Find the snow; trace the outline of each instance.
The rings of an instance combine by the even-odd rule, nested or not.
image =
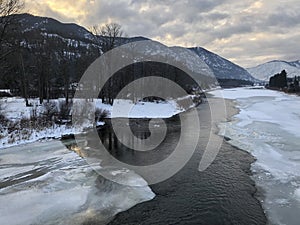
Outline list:
[[[299,124],[294,121],[299,121],[300,117],[300,107],[299,105],[300,101],[299,97],[289,95],[281,92],[263,89],[253,88],[238,88],[236,89],[227,89],[223,91],[215,91],[209,92],[217,97],[222,97],[228,99],[234,99],[244,103],[245,101],[249,102],[249,98],[255,98],[253,104],[251,101],[251,108],[247,108],[245,109],[240,107],[241,113],[235,118],[238,118],[240,122],[236,124],[242,127],[257,121],[269,123],[274,123],[280,125],[281,128],[292,134],[300,137]],[[255,100],[260,97],[267,98],[270,100],[267,105],[265,101]],[[285,109],[289,109],[288,111]]]
[[[184,111],[184,109],[181,109],[177,107],[176,101],[172,100],[167,102],[153,103],[155,102],[139,102],[135,104],[131,101],[120,100],[116,100],[111,110],[111,117],[114,118],[169,118]],[[123,109],[129,109],[129,112],[127,112]]]
[[[283,70],[286,70],[288,77],[290,77],[299,76],[300,72],[299,64],[295,63],[294,64],[282,61],[273,61],[258,66],[256,67],[247,69],[248,72],[254,77],[260,80],[267,81],[269,81],[269,78],[274,75],[279,73]]]
[[[183,108],[179,106],[178,101],[185,100],[192,101],[194,95],[190,95],[176,100],[172,99],[166,101],[154,102],[148,102],[140,101],[135,103],[131,100],[117,99],[114,102],[113,106],[107,104],[103,104],[100,99],[94,100],[95,107],[99,109],[106,110],[108,113],[108,118],[170,118],[191,108],[194,107],[194,103],[187,108]]]
[[[143,179],[133,172],[126,169],[102,168],[98,165],[89,166],[85,160],[81,158],[75,153],[69,150],[59,141],[52,141],[45,143],[37,143],[15,147],[1,151],[0,172],[0,184],[4,186],[0,190],[0,202],[6,204],[0,204],[0,224],[7,225],[58,224],[75,225],[83,224],[91,219],[97,219],[97,223],[101,224],[118,213],[127,209],[139,203],[150,200],[154,198],[154,194]],[[136,186],[117,185],[112,182],[106,180],[94,170],[98,168],[99,171],[104,169],[112,174],[131,183],[140,184]]]
[[[230,143],[251,153],[258,160],[252,165],[253,177],[257,185],[263,188],[265,195],[264,205],[271,222],[275,224],[297,224],[300,207],[299,203],[300,185],[300,153],[299,142],[300,132],[299,128],[300,120],[300,97],[266,89],[240,88],[235,89],[227,89],[220,92],[215,91],[209,92],[218,97],[234,100],[240,110],[238,114],[232,118],[232,120],[219,125],[221,134],[230,138]],[[291,208],[288,213],[286,209],[286,204]],[[278,204],[278,202],[285,203],[285,204]]]
[[[298,189],[296,189],[294,193],[296,199],[300,202],[300,188]]]
[[[228,79],[238,79],[251,81],[256,82],[256,80],[243,68],[221,57],[220,56],[206,50],[206,49],[199,47],[198,47],[190,49],[193,51],[208,65],[213,72],[214,74],[217,78]]]
[[[12,94],[11,93],[9,89],[8,89],[0,89],[0,92],[4,92]]]
[[[17,98],[13,97],[14,98],[4,98],[0,99],[0,104],[1,108],[0,109],[5,115],[8,119],[12,120],[16,120],[22,118],[29,118],[30,116],[30,112],[29,108],[26,108],[25,105],[25,100],[21,98]]]
[[[83,133],[84,129],[93,127],[94,115],[90,115],[93,111],[92,108],[108,112],[108,118],[168,118],[194,107],[194,103],[187,108],[181,108],[177,101],[188,100],[192,100],[193,96],[187,96],[177,100],[169,100],[165,102],[140,102],[134,103],[129,100],[124,100],[118,99],[114,101],[114,105],[103,104],[100,99],[96,99],[92,102],[86,102],[85,100],[73,99],[74,104],[72,110],[72,115],[79,114],[83,111],[87,112],[89,119],[87,118],[82,124],[62,125],[54,124],[50,127],[45,127],[41,130],[35,130],[31,129],[16,131],[11,136],[6,129],[1,128],[0,145],[0,149],[22,144],[31,143],[43,139],[55,138],[55,139],[59,138],[63,135]],[[33,111],[36,111],[38,115],[44,111],[43,105],[39,105],[39,99],[30,99],[29,102],[33,107],[25,107],[25,100],[21,98],[12,97],[14,98],[0,98],[0,112],[7,117],[10,121],[17,122],[24,118],[29,119],[33,113]],[[58,106],[60,101],[64,99],[58,99],[56,100],[50,100]],[[95,125],[98,126],[103,126],[105,123],[101,121],[97,121]]]
[[[279,97],[283,94],[277,91],[267,90],[262,87],[250,87],[248,88],[236,88],[220,90],[209,91],[208,93],[220,98],[221,97],[227,99],[235,100],[244,98],[259,97]]]

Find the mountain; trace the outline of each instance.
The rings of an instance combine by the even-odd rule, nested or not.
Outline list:
[[[46,32],[47,34],[51,34],[60,36],[65,38],[66,39],[74,39],[82,41],[89,41],[93,40],[93,36],[89,31],[84,28],[73,23],[62,23],[54,19],[46,17],[33,16],[29,14],[18,14],[20,15],[15,15],[16,21],[17,19],[20,23],[22,28],[22,32],[25,33],[38,30],[42,32]]]
[[[269,81],[269,78],[274,75],[281,72],[282,70],[286,70],[288,77],[300,76],[300,61],[289,62],[277,60],[273,61],[271,61],[257,66],[252,68],[247,69],[250,74],[254,77],[261,80],[265,81]]]
[[[296,67],[300,69],[300,60],[296,60],[298,61],[288,62],[289,65]]]
[[[85,28],[73,23],[63,23],[51,18],[35,16],[28,14],[15,15],[15,19],[19,22],[19,27],[11,29],[9,39],[11,45],[1,46],[6,50],[10,51],[10,48],[20,49],[18,46],[20,42],[22,59],[25,67],[25,71],[20,69],[20,65],[13,59],[21,57],[17,52],[6,58],[4,62],[0,63],[0,87],[5,88],[19,87],[23,84],[21,80],[17,81],[16,77],[26,74],[33,83],[28,86],[34,86],[38,85],[38,80],[42,76],[54,85],[58,87],[63,86],[64,79],[68,78],[70,82],[77,82],[87,68],[102,52],[102,43],[108,37],[99,36],[95,36]],[[217,79],[240,80],[255,82],[256,80],[243,68],[201,47],[187,49],[180,47],[173,47],[169,48],[164,45],[159,43],[160,45],[153,45],[157,47],[149,51],[149,54],[167,54],[174,59],[184,63],[190,70],[200,74],[205,74],[209,77],[215,75]],[[136,41],[151,40],[144,37],[134,37],[130,38],[118,38],[117,45]],[[201,60],[197,60],[197,55]],[[202,59],[206,64],[202,63]]]
[[[189,48],[198,55],[210,68],[214,73],[218,80],[219,79],[229,79],[244,80],[248,81],[257,82],[257,79],[256,79],[249,74],[245,69],[233,63],[228,60],[223,58],[220,56],[205,49],[200,47],[195,47],[197,48]]]

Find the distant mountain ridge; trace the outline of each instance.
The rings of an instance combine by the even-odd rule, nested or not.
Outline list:
[[[20,15],[16,15],[17,21],[18,19],[23,29],[23,33],[28,32],[32,30],[38,30],[47,32],[49,34],[54,34],[59,35],[65,38],[77,39],[82,41],[86,40],[93,40],[93,35],[86,29],[74,23],[62,23],[52,18],[35,16],[28,14],[18,14]]]
[[[282,70],[286,70],[288,77],[300,76],[300,60],[296,61],[289,62],[280,60],[274,60],[257,66],[252,68],[248,68],[247,71],[254,77],[261,80],[265,81],[269,81],[269,78],[274,75],[281,72]]]
[[[288,63],[293,66],[299,68],[300,68],[300,60],[296,60],[298,61],[288,62]]]
[[[194,48],[190,48],[190,50],[194,51],[211,69],[214,73],[217,78],[220,79],[230,79],[245,80],[255,82],[259,81],[258,80],[251,76],[249,72],[245,69],[220,56],[205,49],[201,47],[196,47]]]
[[[20,32],[23,47],[31,50],[30,54],[41,55],[43,50],[43,44],[47,38],[51,44],[50,48],[54,49],[58,54],[62,52],[69,55],[74,61],[78,60],[82,60],[82,62],[76,64],[87,65],[92,62],[97,57],[97,53],[101,48],[98,41],[106,37],[98,36],[98,40],[95,40],[95,36],[85,28],[73,23],[62,23],[57,20],[51,18],[35,16],[28,14],[20,14],[15,16],[21,25]],[[258,81],[253,77],[243,68],[218,55],[200,47],[188,48],[198,55],[208,66],[215,75],[217,79],[244,80],[254,82]],[[144,40],[150,40],[149,38],[141,37],[121,38],[120,42],[125,43]],[[186,59],[185,62],[189,67],[200,68],[197,64],[201,64],[200,61]],[[83,67],[77,72],[76,79],[82,73]],[[178,47],[172,47],[173,49]]]

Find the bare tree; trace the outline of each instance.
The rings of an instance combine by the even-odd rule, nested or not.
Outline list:
[[[24,8],[24,0],[0,0],[0,45],[1,45],[5,37],[6,32],[8,27],[14,23],[14,19],[15,19],[13,15],[21,12]]]
[[[120,39],[124,36],[124,33],[122,29],[122,26],[116,23],[109,23],[102,26],[95,25],[90,28],[90,30],[94,35],[99,37],[101,38],[100,43],[103,52],[106,52],[112,49],[118,45],[118,40],[120,43]]]
[[[24,59],[21,50],[19,53],[20,58],[21,74],[22,80],[21,78],[22,82],[22,92],[24,93],[22,93],[25,99],[26,108],[27,107],[29,106],[28,97],[28,83],[27,76],[24,63]]]
[[[121,25],[120,25],[116,23],[109,23],[102,26],[95,25],[90,28],[90,32],[94,34],[96,42],[100,47],[101,45],[101,49],[103,53],[107,52],[111,50],[122,43],[122,39],[124,35]],[[102,103],[103,102],[108,103],[112,105],[113,103],[113,82],[110,78],[109,83],[105,88],[105,90],[101,90]],[[106,66],[109,71],[111,66],[110,62],[106,62]]]

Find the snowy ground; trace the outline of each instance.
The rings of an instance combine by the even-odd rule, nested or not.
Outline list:
[[[299,224],[300,200],[300,149],[299,145],[300,131],[300,97],[285,94],[280,92],[263,89],[243,88],[237,88],[235,89],[226,89],[221,92],[210,92],[217,97],[222,97],[236,101],[237,105],[240,110],[239,114],[234,117],[232,121],[220,125],[220,134],[230,138],[232,144],[240,148],[248,151],[256,157],[257,161],[252,165],[253,177],[257,185],[263,188],[266,197],[262,199],[263,205],[272,224]]]
[[[189,104],[183,107],[177,103],[185,101],[190,102],[193,96],[188,96],[184,98],[176,100],[170,100],[166,102],[139,102],[135,104],[131,101],[127,100],[115,100],[113,107],[103,103],[98,99],[88,103],[83,100],[74,100],[74,107],[72,108],[72,112],[82,114],[83,109],[87,113],[94,111],[90,107],[107,111],[109,118],[123,117],[128,118],[168,118],[185,111],[194,106],[194,105]],[[59,138],[63,135],[70,134],[77,134],[82,132],[86,128],[93,127],[93,119],[94,115],[91,115],[90,119],[84,121],[84,123],[79,125],[73,124],[71,126],[67,125],[58,125],[56,124],[50,127],[47,127],[41,130],[33,130],[31,129],[24,134],[22,132],[16,131],[14,135],[8,135],[8,131],[4,130],[4,128],[0,126],[0,148],[4,148],[32,142],[42,139],[51,138]],[[25,100],[21,98],[17,98],[0,98],[0,113],[11,121],[19,121],[23,118],[30,118],[35,110],[38,115],[46,110],[38,103],[38,99],[30,99],[29,101],[32,107],[25,107]],[[56,105],[59,105],[59,101],[63,101],[63,99],[53,100]],[[97,125],[105,125],[102,122],[98,122]]]
[[[184,109],[179,107],[176,100],[170,100],[166,102],[158,102],[160,103],[152,102],[142,102],[134,103],[129,100],[115,100],[114,105],[103,104],[100,99],[92,101],[95,107],[101,109],[109,111],[109,117],[144,118],[169,118],[184,111],[188,109]],[[25,100],[22,98],[17,98],[4,98],[0,99],[1,106],[1,110],[7,118],[13,120],[17,120],[25,117],[26,118],[30,118],[32,108],[36,107],[38,112],[43,111],[42,106],[39,106],[38,99],[32,99],[29,101],[34,107],[25,107]],[[123,110],[115,111],[113,116],[111,116],[113,110],[121,109],[123,108],[130,109],[128,113]],[[62,101],[64,99],[59,99],[54,102]],[[189,96],[185,98],[188,99],[194,96]]]

